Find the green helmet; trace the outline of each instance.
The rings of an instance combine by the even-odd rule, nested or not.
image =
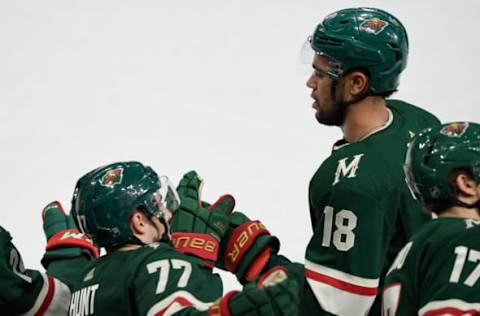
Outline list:
[[[311,39],[311,46],[314,51],[327,57],[330,62],[330,70],[328,74],[335,79],[339,78],[350,70],[362,68],[368,71],[371,91],[377,93],[395,91],[399,84],[399,75],[406,68],[408,52],[408,39],[406,31],[400,21],[390,14],[382,10],[374,8],[350,8],[335,12],[327,16],[316,28]]]
[[[455,193],[452,189],[448,179],[450,173],[455,170],[464,169],[468,170],[477,182],[480,181],[480,125],[475,123],[467,122],[455,122],[442,125],[438,127],[426,129],[416,136],[410,145],[407,154],[405,164],[405,170],[407,181],[410,187],[415,194],[422,202],[427,203],[443,201],[456,201]]]
[[[154,170],[138,162],[118,162],[92,170],[77,181],[72,202],[72,213],[78,227],[92,239],[100,247],[115,247],[130,242],[138,242],[131,230],[129,220],[132,211],[136,208],[142,209],[147,215],[162,218],[163,214],[161,210],[162,203],[173,212],[179,204],[178,195],[166,177],[159,177]]]

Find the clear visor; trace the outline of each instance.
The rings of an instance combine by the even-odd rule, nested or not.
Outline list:
[[[167,176],[159,176],[159,188],[155,196],[160,209],[162,211],[166,208],[172,213],[177,210],[180,204],[180,199],[175,187],[172,183]]]
[[[328,59],[329,63],[329,68],[327,72],[327,75],[335,79],[339,79],[342,75],[343,71],[341,63],[337,61],[329,55],[314,50],[311,44],[312,40],[312,36],[308,36],[302,46],[299,54],[297,60],[297,69],[304,75],[311,76],[315,71],[313,67],[314,59],[316,55],[324,56]]]
[[[301,47],[300,51],[297,58],[297,69],[300,74],[304,76],[309,76],[312,74],[313,70],[312,65],[316,52],[312,49],[311,44],[311,36],[308,36]]]

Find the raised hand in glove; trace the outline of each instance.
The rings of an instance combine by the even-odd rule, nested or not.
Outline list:
[[[41,263],[47,270],[49,265],[52,261],[75,258],[85,256],[90,259],[99,257],[98,249],[93,245],[91,240],[84,234],[79,232],[72,217],[64,212],[62,205],[57,200],[48,204],[42,211],[43,228],[47,241],[46,252],[43,257]]]
[[[247,284],[241,292],[237,292],[233,291],[228,293],[222,298],[211,306],[208,312],[208,316],[265,316],[269,315],[284,316],[293,316],[297,314],[299,300],[298,297],[298,288],[297,284],[294,280],[287,277],[286,269],[279,267],[274,267],[265,273],[257,284],[253,283]]]
[[[232,196],[228,195],[221,196],[216,202],[211,205],[204,204],[201,200],[202,180],[195,171],[191,171],[184,175],[177,188],[177,191],[180,198],[180,206],[174,213],[170,223],[171,239],[173,244],[176,249],[184,253],[192,255],[202,259],[206,267],[213,267],[218,257],[219,243],[228,228],[229,220],[228,216],[233,209],[235,202]]]
[[[236,211],[230,215],[229,227],[220,245],[219,257],[216,266],[234,273],[239,281],[243,283],[251,281],[261,274],[269,259],[272,252],[277,253],[280,247],[279,240],[274,236],[272,236],[262,223],[257,220],[251,220],[243,213]]]

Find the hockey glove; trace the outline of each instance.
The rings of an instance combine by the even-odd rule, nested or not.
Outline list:
[[[42,211],[43,227],[47,241],[46,252],[41,261],[42,264],[46,270],[52,261],[79,257],[84,256],[90,259],[99,257],[98,249],[93,245],[91,240],[84,234],[79,232],[75,225],[73,218],[69,215],[66,215],[60,202],[55,201],[48,204]]]
[[[183,177],[178,186],[177,191],[180,197],[180,206],[174,213],[170,224],[171,238],[173,246],[181,252],[195,256],[203,260],[205,266],[212,268],[218,257],[219,243],[226,231],[229,222],[228,215],[233,209],[235,202],[232,196],[226,195],[219,198],[214,204],[207,206],[202,205],[201,198],[202,181],[195,171],[190,171]]]
[[[262,316],[269,315],[288,316],[297,314],[299,300],[298,297],[298,287],[295,281],[287,278],[287,274],[284,268],[278,267],[274,267],[266,273],[264,277],[256,284],[252,283],[246,285],[242,292],[229,292],[221,299],[212,305],[208,312],[209,316],[240,316],[244,315],[253,316]]]
[[[234,273],[242,284],[254,280],[262,271],[268,262],[272,252],[277,253],[280,246],[279,241],[276,237],[272,236],[262,223],[258,220],[252,221],[244,214],[240,212],[233,212],[230,217],[229,227],[220,245],[220,249],[219,258],[216,266]]]

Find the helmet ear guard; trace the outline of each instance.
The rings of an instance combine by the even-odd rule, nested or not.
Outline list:
[[[93,240],[98,246],[112,248],[131,242],[138,243],[138,239],[134,235],[130,226],[130,216],[133,210],[139,208],[148,216],[163,218],[161,207],[162,199],[158,198],[162,191],[169,192],[176,192],[174,188],[169,186],[168,178],[162,183],[154,170],[138,162],[119,162],[95,169],[80,178],[77,182],[72,201],[72,213],[77,226]],[[170,205],[178,204],[177,195],[170,193]]]

